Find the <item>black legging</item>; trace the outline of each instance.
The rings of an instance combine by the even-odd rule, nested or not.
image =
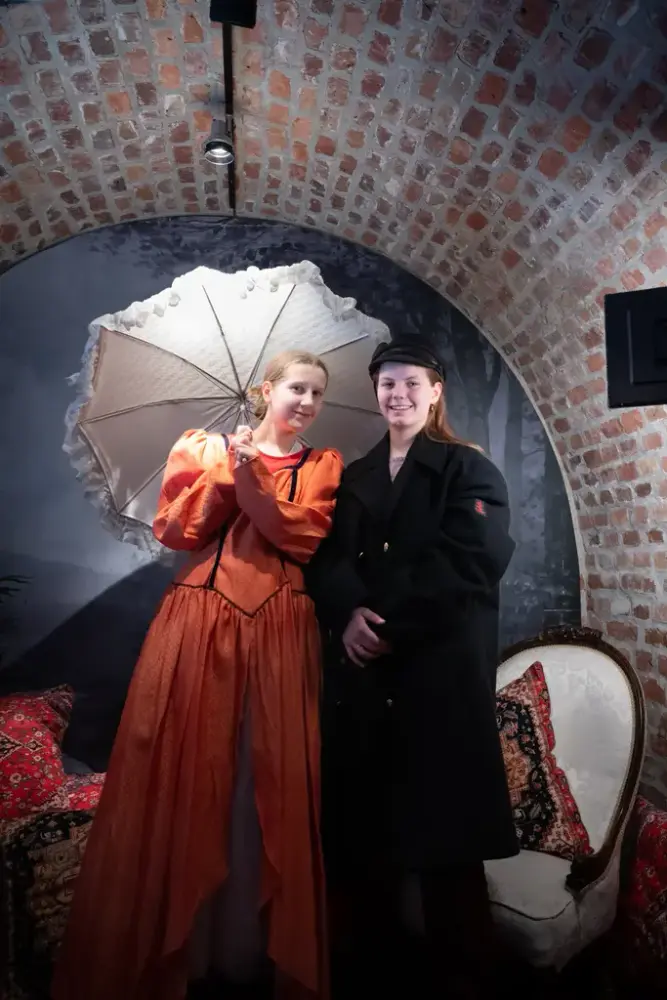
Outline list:
[[[491,992],[497,958],[497,951],[487,883],[483,862],[448,865],[420,874],[423,911],[432,982],[447,986],[450,997],[489,997]]]
[[[377,986],[377,976],[392,975],[391,967],[406,958],[416,978],[427,981],[436,995],[452,998],[490,998],[493,994],[493,981],[497,955],[488,891],[483,862],[445,865],[419,874],[425,930],[426,956],[422,949],[412,950],[400,927],[397,890],[400,877],[396,870],[380,869],[372,874],[357,872],[331,892],[331,927],[334,956],[342,952],[354,956],[351,963],[359,971],[364,964],[371,981]],[[414,968],[415,960],[424,968]]]

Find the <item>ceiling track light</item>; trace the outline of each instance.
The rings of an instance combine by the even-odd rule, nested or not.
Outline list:
[[[235,159],[233,133],[233,121],[229,115],[226,121],[219,119],[213,119],[210,133],[203,146],[204,157],[211,164],[222,167],[231,165]]]

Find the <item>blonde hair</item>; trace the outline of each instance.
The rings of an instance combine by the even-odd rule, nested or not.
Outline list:
[[[268,362],[265,369],[261,385],[251,387],[247,394],[253,414],[259,421],[263,420],[268,410],[268,405],[263,396],[262,385],[268,381],[274,387],[286,378],[288,369],[294,365],[300,364],[319,368],[324,374],[328,383],[329,375],[327,367],[323,360],[316,355],[306,351],[294,350],[287,350],[282,352]]]

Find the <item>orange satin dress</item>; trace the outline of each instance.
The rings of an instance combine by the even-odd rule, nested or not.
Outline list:
[[[343,461],[335,450],[311,451],[295,466],[271,472],[260,457],[233,471],[222,437],[190,430],[177,443],[168,458],[154,530],[158,539],[169,548],[195,553],[163,598],[136,666],[111,758],[105,785],[76,884],[71,913],[52,984],[52,1000],[183,1000],[187,991],[188,941],[197,912],[224,882],[228,871],[227,845],[238,736],[245,705],[250,713],[253,778],[262,843],[260,905],[266,908],[269,953],[282,983],[294,986],[293,994],[323,998],[328,990],[324,876],[319,836],[320,798],[319,757],[320,641],[313,605],[304,590],[302,569],[330,528]]]

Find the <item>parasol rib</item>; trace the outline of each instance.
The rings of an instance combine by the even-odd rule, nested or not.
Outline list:
[[[185,364],[213,383],[213,384],[226,390],[236,397],[237,394],[235,389],[205,370],[200,367],[195,363],[172,350],[168,350],[160,345],[143,339],[122,331],[108,327],[102,327],[106,332],[142,345],[147,348],[156,351],[173,358],[177,358]]]
[[[164,472],[167,463],[165,460],[126,501],[122,506],[117,508],[117,513],[129,518],[130,515],[125,514],[125,510],[148,485]],[[105,462],[101,457],[94,443],[88,434],[83,424],[78,424],[79,431],[85,438],[100,467],[103,471],[107,479],[107,483],[111,481],[110,471],[107,467]],[[203,429],[207,431],[229,415],[239,404],[235,398],[231,406],[227,407],[206,425]]]
[[[223,341],[237,385],[237,392],[239,397],[243,397],[243,391],[236,366],[225,333],[210,297],[204,285],[201,285],[215,319]]]
[[[289,293],[285,299],[280,309],[275,317],[267,334],[263,344],[258,353],[256,362],[251,372],[245,387],[244,397],[254,382],[270,338],[274,331],[277,323],[292,295],[296,286],[294,284]]]
[[[189,396],[180,398],[168,398],[137,404],[126,408],[114,410],[91,418],[85,418],[79,421],[79,426],[86,425],[91,425],[119,415],[126,415],[137,411],[154,407],[172,404],[185,403],[193,401],[204,401],[214,403],[225,403],[229,402],[239,405],[239,402],[236,396],[231,397],[223,396]]]

